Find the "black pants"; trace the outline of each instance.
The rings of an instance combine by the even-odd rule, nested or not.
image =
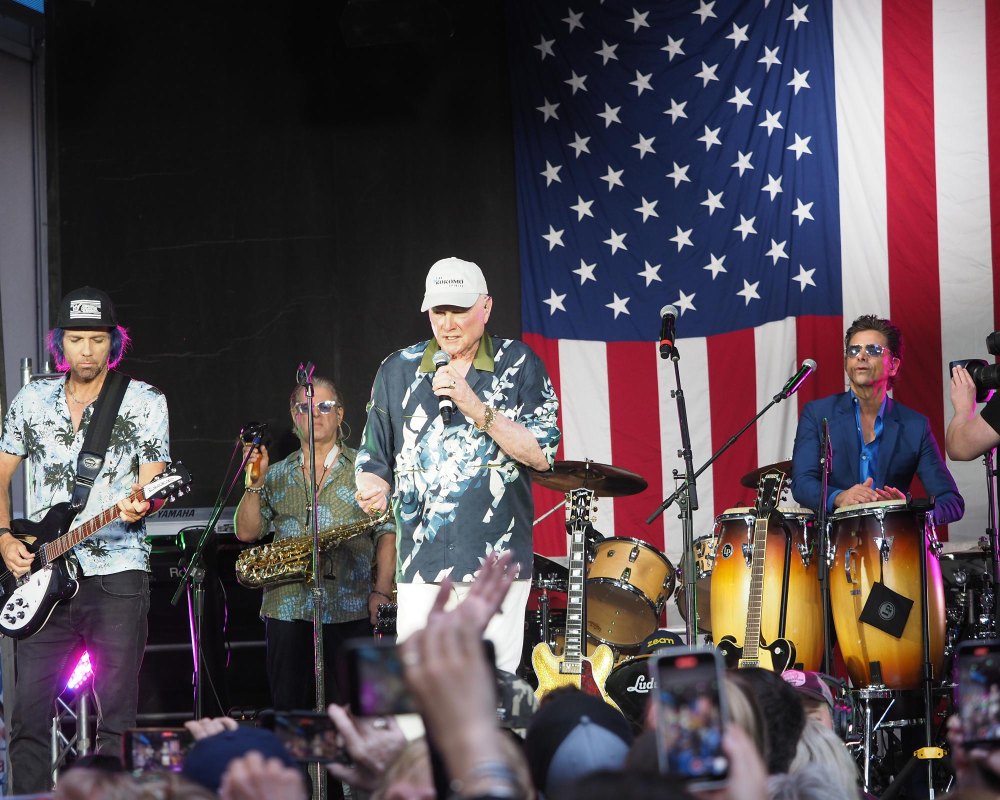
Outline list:
[[[311,622],[299,620],[289,622],[266,618],[267,673],[274,708],[282,710],[311,709],[315,704],[313,627]],[[337,654],[345,640],[352,638],[371,637],[374,630],[367,619],[323,625],[325,672],[324,688],[327,703],[347,703],[346,686],[340,686]]]
[[[77,596],[57,605],[45,627],[36,634],[17,643],[15,700],[9,749],[13,794],[25,794],[48,791],[51,787],[51,748],[50,735],[55,700],[65,686],[70,672],[85,649],[89,651],[94,672],[94,692],[97,717],[97,750],[104,754],[120,756],[121,734],[128,728],[135,726],[138,697],[138,675],[146,642],[149,601],[148,575],[145,571],[131,570],[107,575],[80,578]]]

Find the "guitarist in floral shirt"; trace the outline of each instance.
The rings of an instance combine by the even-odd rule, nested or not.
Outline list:
[[[168,413],[164,394],[150,384],[130,380],[113,426],[105,459],[86,504],[74,520],[74,527],[115,506],[119,517],[64,556],[80,587],[75,596],[56,605],[47,622],[38,632],[17,642],[15,694],[11,718],[10,756],[14,794],[45,792],[51,787],[50,725],[54,702],[81,652],[89,651],[95,674],[94,685],[97,713],[97,745],[100,752],[118,755],[122,731],[135,725],[138,697],[138,675],[147,635],[149,547],[145,540],[144,517],[154,509],[148,501],[127,499],[132,492],[161,473],[169,457]],[[55,328],[49,333],[49,349],[65,379],[33,381],[18,392],[5,418],[0,447],[0,552],[7,570],[16,577],[29,571],[35,555],[11,533],[10,481],[19,463],[28,458],[31,468],[27,486],[32,520],[41,520],[53,505],[70,500],[75,482],[76,466],[96,401],[110,369],[118,365],[130,340],[118,322],[110,298],[102,291],[87,287],[69,293],[62,301]],[[5,689],[14,682],[4,675]]]

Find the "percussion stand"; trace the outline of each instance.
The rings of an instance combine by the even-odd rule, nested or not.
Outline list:
[[[997,484],[998,473],[995,467],[996,447],[985,453],[983,457],[987,475],[987,527],[985,531],[989,547],[994,603],[993,610],[993,630],[995,631],[996,621],[1000,616],[1000,571],[1000,540],[998,540],[998,532],[996,512]]]
[[[829,534],[827,516],[828,483],[832,465],[832,452],[828,420],[823,417],[820,461],[821,481],[820,503],[817,512],[818,537],[817,541],[818,559],[817,569],[821,595],[823,622],[823,639],[824,643],[822,667],[823,674],[830,675],[832,658],[831,603],[829,577]]]
[[[679,505],[679,516],[682,526],[683,568],[685,574],[691,582],[690,591],[686,591],[686,636],[689,647],[695,645],[698,633],[696,575],[696,566],[694,550],[694,535],[693,512],[699,509],[696,481],[697,475],[706,468],[714,458],[705,464],[698,472],[694,472],[689,426],[679,367],[679,352],[676,346],[669,346],[669,357],[674,367],[676,389],[670,392],[676,401],[681,437],[681,449],[679,453],[685,463],[685,480],[675,491],[646,521],[650,525],[676,498]],[[661,342],[660,357],[666,356]],[[679,474],[674,470],[675,480]]]

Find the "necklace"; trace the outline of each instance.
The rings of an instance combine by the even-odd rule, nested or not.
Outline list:
[[[98,391],[91,399],[84,401],[78,398],[73,391],[68,381],[67,381],[65,385],[66,392],[73,401],[83,406],[89,405],[96,400],[100,393],[100,388]]]

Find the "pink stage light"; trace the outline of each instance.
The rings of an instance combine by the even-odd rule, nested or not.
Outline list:
[[[92,678],[94,674],[91,663],[89,652],[84,652],[73,671],[67,683],[67,688],[72,691],[75,691]]]

